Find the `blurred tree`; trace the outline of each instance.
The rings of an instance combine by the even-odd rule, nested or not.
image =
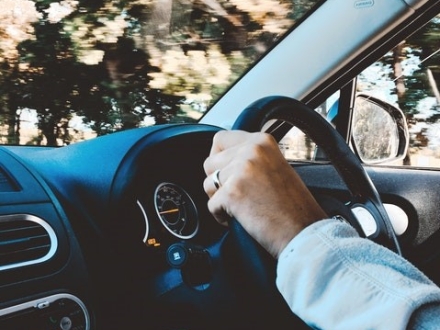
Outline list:
[[[96,106],[103,107],[104,103],[95,97],[100,89],[105,72],[99,72],[99,67],[90,66],[77,62],[72,43],[69,37],[63,33],[63,27],[61,23],[49,23],[45,21],[35,24],[35,40],[27,40],[18,45],[21,56],[21,63],[27,66],[26,70],[21,70],[15,80],[16,108],[27,108],[36,110],[38,118],[38,127],[45,138],[47,145],[57,145],[59,139],[65,144],[69,144],[71,139],[68,128],[71,117],[77,111]]]
[[[418,106],[420,102],[428,97],[433,96],[437,98],[437,105],[431,111],[431,115],[421,120],[435,122],[439,117],[440,101],[438,93],[438,88],[440,81],[440,56],[439,52],[440,36],[440,16],[432,20],[426,25],[405,40],[400,43],[390,52],[383,57],[377,64],[380,68],[377,72],[381,72],[384,79],[394,82],[394,87],[390,93],[396,95],[398,105],[406,115],[410,127],[417,122]],[[411,136],[410,145],[413,148],[423,147],[427,145],[429,141],[426,135],[426,130],[423,130]],[[404,162],[405,165],[410,165],[411,161],[410,156],[411,152],[410,148]],[[374,84],[378,82],[370,82],[370,84]]]
[[[70,143],[69,122],[73,114],[82,115],[99,136],[116,130],[137,127],[146,115],[154,116],[157,122],[162,122],[177,112],[179,98],[163,95],[160,98],[162,102],[162,111],[167,111],[167,115],[161,113],[155,101],[160,93],[156,90],[151,92],[153,101],[149,103],[148,73],[157,70],[149,65],[147,55],[136,47],[133,40],[124,36],[126,28],[122,35],[111,42],[97,42],[93,46],[104,53],[102,58],[94,64],[85,63],[79,59],[80,53],[70,34],[66,32],[64,22],[50,14],[49,8],[53,3],[49,1],[39,1],[37,6],[43,13],[42,17],[35,26],[35,39],[26,40],[20,44],[21,63],[27,66],[26,70],[19,71],[15,79],[15,89],[9,88],[9,91],[15,90],[15,94],[20,96],[15,99],[14,107],[36,109],[38,117],[38,126],[48,145],[57,145],[60,139],[63,145]],[[101,25],[91,12],[87,19],[95,27]],[[150,103],[155,105],[150,109],[144,105]],[[76,12],[69,14],[74,20]]]
[[[414,125],[417,121],[415,116],[418,112],[417,107],[419,102],[427,97],[432,96],[436,97],[438,103],[431,109],[433,114],[421,120],[434,122],[438,120],[439,116],[440,102],[438,95],[438,88],[440,81],[440,57],[438,53],[440,41],[440,16],[430,21],[430,22],[411,36],[407,38],[405,48],[401,45],[395,48],[396,66],[402,66],[402,58],[409,58],[413,57],[417,58],[419,63],[417,68],[407,75],[402,75],[404,78],[404,82],[398,83],[398,81],[403,79],[399,77],[396,81],[396,87],[398,98],[398,103],[402,110],[408,114],[409,121],[409,125]],[[426,129],[423,129],[419,132],[411,137],[411,146],[416,148],[421,147],[426,147],[430,141],[426,135]],[[408,154],[405,160],[406,164],[410,165],[410,158]]]
[[[413,79],[410,79],[407,84],[408,88],[414,90],[421,89],[422,83],[429,96],[435,97],[436,101],[436,107],[433,109],[435,113],[428,119],[431,121],[435,121],[439,118],[440,102],[439,88],[440,84],[440,15],[439,15],[428,23],[428,24],[407,39],[408,49],[409,56],[417,56],[420,60],[419,67],[413,72]],[[422,97],[426,95],[419,92],[416,97]],[[411,98],[409,102],[411,104]]]
[[[256,60],[292,25],[292,21],[297,19],[317,1],[293,0],[289,1],[267,0],[202,0],[198,1],[166,0],[3,0],[19,11],[25,7],[32,8],[33,15],[22,24],[24,36],[15,42],[11,49],[16,53],[14,60],[4,61],[0,67],[0,104],[2,113],[8,116],[9,137],[17,142],[20,130],[20,109],[35,109],[38,115],[38,127],[43,135],[36,140],[38,144],[45,138],[47,144],[69,144],[72,138],[69,123],[73,115],[82,115],[85,123],[99,135],[119,130],[145,125],[145,118],[150,118],[156,124],[196,119]],[[0,40],[11,40],[11,36],[1,32],[20,23],[9,24],[8,18],[15,16],[7,12],[4,24],[0,21]],[[0,51],[7,49],[0,44]]]
[[[398,98],[398,103],[402,110],[409,114],[415,114],[418,102],[424,98],[438,94],[438,88],[440,81],[440,54],[438,54],[440,41],[440,18],[435,18],[426,25],[417,31],[394,49],[392,58],[394,71],[393,72],[396,88],[396,94]],[[417,65],[409,72],[403,72],[402,66],[404,61],[412,61]]]
[[[0,123],[2,127],[6,128],[6,132],[1,135],[6,137],[5,142],[9,144],[18,144],[20,133],[20,109],[17,108],[15,102],[15,95],[9,92],[14,89],[14,82],[18,72],[18,57],[17,44],[24,40],[31,38],[33,34],[33,30],[32,23],[39,19],[39,14],[36,10],[33,2],[26,0],[3,0],[1,3],[0,18]]]
[[[79,60],[90,65],[94,63],[102,64],[107,73],[108,79],[101,82],[107,89],[107,93],[103,98],[107,106],[103,111],[84,106],[79,112],[84,118],[85,123],[89,124],[99,135],[108,133],[116,130],[133,128],[143,124],[143,120],[147,116],[153,117],[156,124],[168,122],[171,117],[175,116],[179,109],[179,104],[182,98],[166,94],[149,86],[150,78],[149,74],[160,69],[150,64],[148,51],[136,44],[135,37],[139,24],[139,18],[147,19],[143,12],[147,12],[151,2],[140,0],[100,1],[100,5],[89,1],[80,1],[80,8],[73,12],[65,22],[65,29],[70,35],[75,46],[74,48]],[[159,98],[163,102],[159,105],[154,101]]]

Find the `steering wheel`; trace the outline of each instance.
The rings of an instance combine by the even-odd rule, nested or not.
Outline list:
[[[284,96],[269,96],[256,101],[242,111],[231,129],[259,132],[268,121],[274,119],[284,121],[300,129],[312,139],[324,152],[335,168],[347,187],[351,196],[348,206],[333,198],[316,199],[327,212],[332,204],[339,203],[334,209],[343,211],[342,216],[357,230],[361,237],[365,237],[361,226],[351,211],[350,206],[362,207],[371,214],[377,227],[376,232],[367,237],[401,255],[401,251],[395,233],[379,195],[373,183],[358,158],[349,147],[341,135],[318,113],[300,101]],[[276,271],[276,260],[255,241],[245,230],[236,219],[231,219],[229,233],[231,250],[235,256],[231,266],[236,274],[237,270],[245,280],[239,282],[239,289],[245,290],[247,297],[252,296],[248,301],[255,301],[256,308],[262,313],[271,313],[287,330],[293,323],[297,329],[310,329],[291,312],[275,285]],[[283,136],[277,132],[270,132],[279,143]]]
[[[401,255],[399,244],[389,218],[378,193],[370,178],[358,158],[351,150],[340,134],[319,114],[300,101],[284,96],[270,96],[258,100],[246,108],[240,115],[235,122],[232,129],[254,132],[260,131],[265,123],[272,119],[282,120],[296,126],[311,138],[325,153],[336,169],[349,190],[352,197],[349,206],[358,205],[364,208],[373,216],[377,229],[369,238]],[[278,143],[282,137],[273,134]],[[362,226],[353,224],[355,228],[359,230]]]
[[[357,157],[351,150],[340,134],[318,113],[300,101],[284,96],[269,96],[256,101],[242,111],[231,129],[243,130],[251,132],[261,131],[264,124],[273,119],[281,120],[287,122],[303,131],[323,150],[338,172],[351,194],[351,199],[349,206],[360,206],[368,211],[373,216],[377,229],[375,233],[367,237],[401,255],[401,250],[392,226],[377,190]],[[230,234],[235,245],[236,253],[240,255],[242,269],[252,273],[252,285],[257,285],[268,298],[274,288],[272,284],[275,278],[274,267],[275,261],[270,259],[269,255],[243,228],[236,219],[232,219],[230,226]],[[348,208],[350,215],[346,218],[357,230],[361,236],[365,236],[359,223]],[[277,136],[273,134],[278,143],[283,136]]]

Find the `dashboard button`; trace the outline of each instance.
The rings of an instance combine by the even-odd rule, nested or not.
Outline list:
[[[60,322],[60,329],[63,330],[70,330],[72,327],[72,320],[68,317],[63,317]]]
[[[180,268],[185,264],[188,258],[188,252],[186,248],[180,244],[173,244],[168,248],[167,253],[167,260],[169,264],[173,267]]]

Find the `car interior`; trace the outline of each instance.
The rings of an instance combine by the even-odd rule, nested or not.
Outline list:
[[[303,321],[291,312],[276,288],[276,261],[255,242],[233,218],[228,228],[218,224],[207,208],[208,197],[203,190],[205,175],[203,164],[210,151],[213,137],[218,131],[233,129],[269,132],[281,143],[294,126],[316,143],[312,161],[287,159],[330,216],[343,216],[364,236],[402,255],[440,285],[440,221],[438,209],[440,202],[440,171],[430,168],[383,165],[367,152],[371,149],[351,137],[357,132],[351,121],[355,100],[360,103],[363,96],[356,92],[357,76],[383,55],[440,13],[440,2],[429,0],[321,0],[214,102],[198,121],[190,123],[166,123],[124,130],[64,146],[0,145],[0,328],[5,330],[62,329],[168,329],[310,329]],[[384,140],[387,162],[401,161],[408,150],[410,135],[402,110],[375,98],[363,97],[390,118],[392,138]],[[338,114],[331,123],[315,110],[338,91]]]

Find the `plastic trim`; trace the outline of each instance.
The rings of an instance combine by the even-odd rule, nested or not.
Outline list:
[[[58,247],[58,241],[55,232],[52,228],[47,222],[40,218],[36,216],[28,214],[16,214],[12,215],[4,215],[0,216],[0,222],[11,222],[19,220],[24,221],[22,220],[33,222],[38,224],[44,228],[49,235],[50,243],[50,248],[47,254],[40,258],[32,260],[10,264],[8,265],[0,266],[0,271],[3,271],[9,269],[17,268],[34,264],[41,263],[48,260],[53,257]]]
[[[37,308],[41,309],[42,308],[47,307],[52,303],[60,299],[68,299],[73,301],[78,304],[81,308],[84,314],[85,320],[85,325],[86,325],[84,330],[90,330],[90,317],[87,309],[84,303],[80,299],[73,295],[65,293],[57,294],[43,298],[38,299],[27,302],[9,307],[0,310],[0,317],[23,310],[29,308]],[[45,307],[39,307],[43,305]]]

